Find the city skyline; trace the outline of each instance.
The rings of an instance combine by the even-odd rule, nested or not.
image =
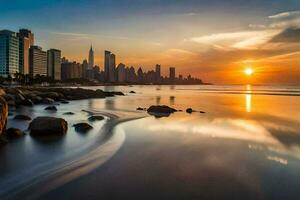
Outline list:
[[[158,62],[163,66],[175,66],[180,73],[186,76],[190,73],[209,82],[218,83],[286,83],[299,83],[300,77],[299,39],[300,35],[300,2],[295,0],[282,1],[278,0],[253,1],[243,2],[239,0],[225,1],[216,0],[207,2],[203,0],[197,1],[190,0],[184,1],[157,1],[153,0],[141,1],[75,1],[65,0],[61,1],[41,2],[32,0],[25,2],[19,0],[13,3],[4,0],[0,9],[2,14],[0,23],[4,28],[13,30],[25,27],[36,33],[36,43],[47,49],[52,48],[61,49],[69,59],[80,61],[87,58],[88,45],[92,43],[95,51],[95,64],[101,66],[104,61],[102,54],[104,50],[109,49],[118,55],[116,63],[122,62],[134,66],[141,66],[150,69]],[[245,77],[243,71],[249,67],[253,68],[253,78]],[[161,74],[167,74],[168,70],[164,69]]]

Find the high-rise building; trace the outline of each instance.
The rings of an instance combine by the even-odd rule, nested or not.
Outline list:
[[[157,64],[155,69],[156,77],[156,83],[160,83],[161,81],[161,65]]]
[[[111,54],[110,56],[110,60],[109,73],[109,82],[115,82],[116,78],[115,71],[116,64],[115,63],[115,54]]]
[[[9,75],[13,76],[14,73],[19,72],[19,40],[16,33],[8,30],[4,30],[0,31],[0,76],[2,76],[6,77]]]
[[[31,77],[35,77],[36,75],[47,76],[47,53],[44,51],[43,51],[41,47],[37,46],[31,46],[30,49],[29,54],[30,68],[29,72]]]
[[[169,78],[171,82],[174,82],[175,80],[175,75],[176,77],[175,72],[175,68],[174,67],[170,67],[169,70]]]
[[[92,44],[89,51],[89,53],[88,66],[88,70],[92,70],[94,66],[94,52],[92,48]]]
[[[122,63],[120,63],[117,67],[117,81],[121,83],[126,81],[126,74],[125,65]]]
[[[30,30],[24,29],[20,29],[18,34],[17,34],[19,38],[19,69],[20,73],[25,74],[29,74],[29,48],[34,45],[34,35]]]
[[[105,50],[104,57],[104,64],[105,78],[107,82],[115,82],[116,78],[114,77],[116,77],[115,70],[116,65],[115,62],[115,54],[110,53],[112,52],[106,51]]]
[[[47,51],[47,75],[53,79],[54,80],[61,80],[61,51],[56,49],[51,49]]]
[[[109,77],[110,61],[110,56],[111,52],[109,51],[105,51],[104,54],[104,67],[105,77],[105,81],[109,82]]]

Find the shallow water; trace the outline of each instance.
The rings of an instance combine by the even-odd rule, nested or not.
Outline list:
[[[78,101],[73,102],[69,105],[60,105],[58,113],[47,113],[47,115],[58,116],[67,111],[77,112],[74,117],[64,116],[70,124],[86,120],[88,114],[81,111],[82,109],[113,113],[121,119],[125,118],[146,116],[145,111],[134,111],[138,107],[148,107],[154,104],[163,104],[184,110],[189,107],[206,113],[202,114],[198,112],[191,114],[180,112],[174,114],[167,118],[155,118],[151,116],[123,123],[117,126],[112,135],[119,139],[115,140],[111,137],[104,143],[103,138],[98,136],[105,132],[101,128],[110,120],[108,116],[104,122],[97,122],[93,131],[85,135],[77,134],[71,127],[65,137],[53,142],[45,142],[37,141],[28,135],[0,149],[1,164],[0,171],[0,188],[4,187],[11,180],[22,180],[29,176],[36,175],[36,171],[46,171],[55,168],[75,158],[80,161],[92,151],[110,141],[114,144],[115,150],[104,154],[107,159],[103,162],[96,163],[84,173],[75,176],[71,179],[65,178],[62,184],[53,183],[54,177],[42,179],[44,184],[52,184],[51,190],[46,190],[38,196],[29,196],[34,191],[30,188],[21,194],[34,198],[39,197],[43,199],[78,199],[82,198],[97,199],[101,198],[110,199],[130,198],[137,199],[255,199],[299,199],[300,175],[300,131],[300,96],[300,86],[132,86],[112,86],[110,87],[91,87],[112,91],[125,91],[126,96]],[[35,116],[46,115],[42,105],[32,108],[26,108],[17,111]],[[17,126],[26,128],[27,124],[18,124],[11,119],[8,126]],[[35,192],[40,189],[39,183],[33,187]],[[97,155],[106,150],[98,149]],[[135,90],[136,94],[129,94],[131,90]],[[90,157],[99,161],[99,157]]]

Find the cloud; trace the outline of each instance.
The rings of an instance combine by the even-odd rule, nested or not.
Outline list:
[[[189,40],[191,41],[204,44],[208,44],[219,48],[217,49],[222,49],[226,50],[226,46],[228,50],[232,48],[241,49],[255,49],[257,48],[268,41],[278,32],[274,31],[271,31],[261,30],[259,31],[250,31],[234,32],[222,33],[207,35],[199,37],[194,37]]]
[[[290,28],[286,29],[280,33],[276,35],[272,38],[270,42],[279,43],[299,43],[300,41],[300,28]]]
[[[290,12],[284,12],[273,15],[268,17],[268,18],[273,21],[269,24],[269,28],[282,29],[290,27],[300,27],[300,11],[292,11]]]
[[[292,18],[296,16],[297,17],[299,17],[300,15],[300,11],[292,11],[288,12],[284,12],[269,16],[268,18],[271,19],[281,19]]]

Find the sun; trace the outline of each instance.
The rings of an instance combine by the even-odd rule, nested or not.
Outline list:
[[[245,75],[250,76],[253,74],[253,69],[251,68],[246,68],[244,71]]]

